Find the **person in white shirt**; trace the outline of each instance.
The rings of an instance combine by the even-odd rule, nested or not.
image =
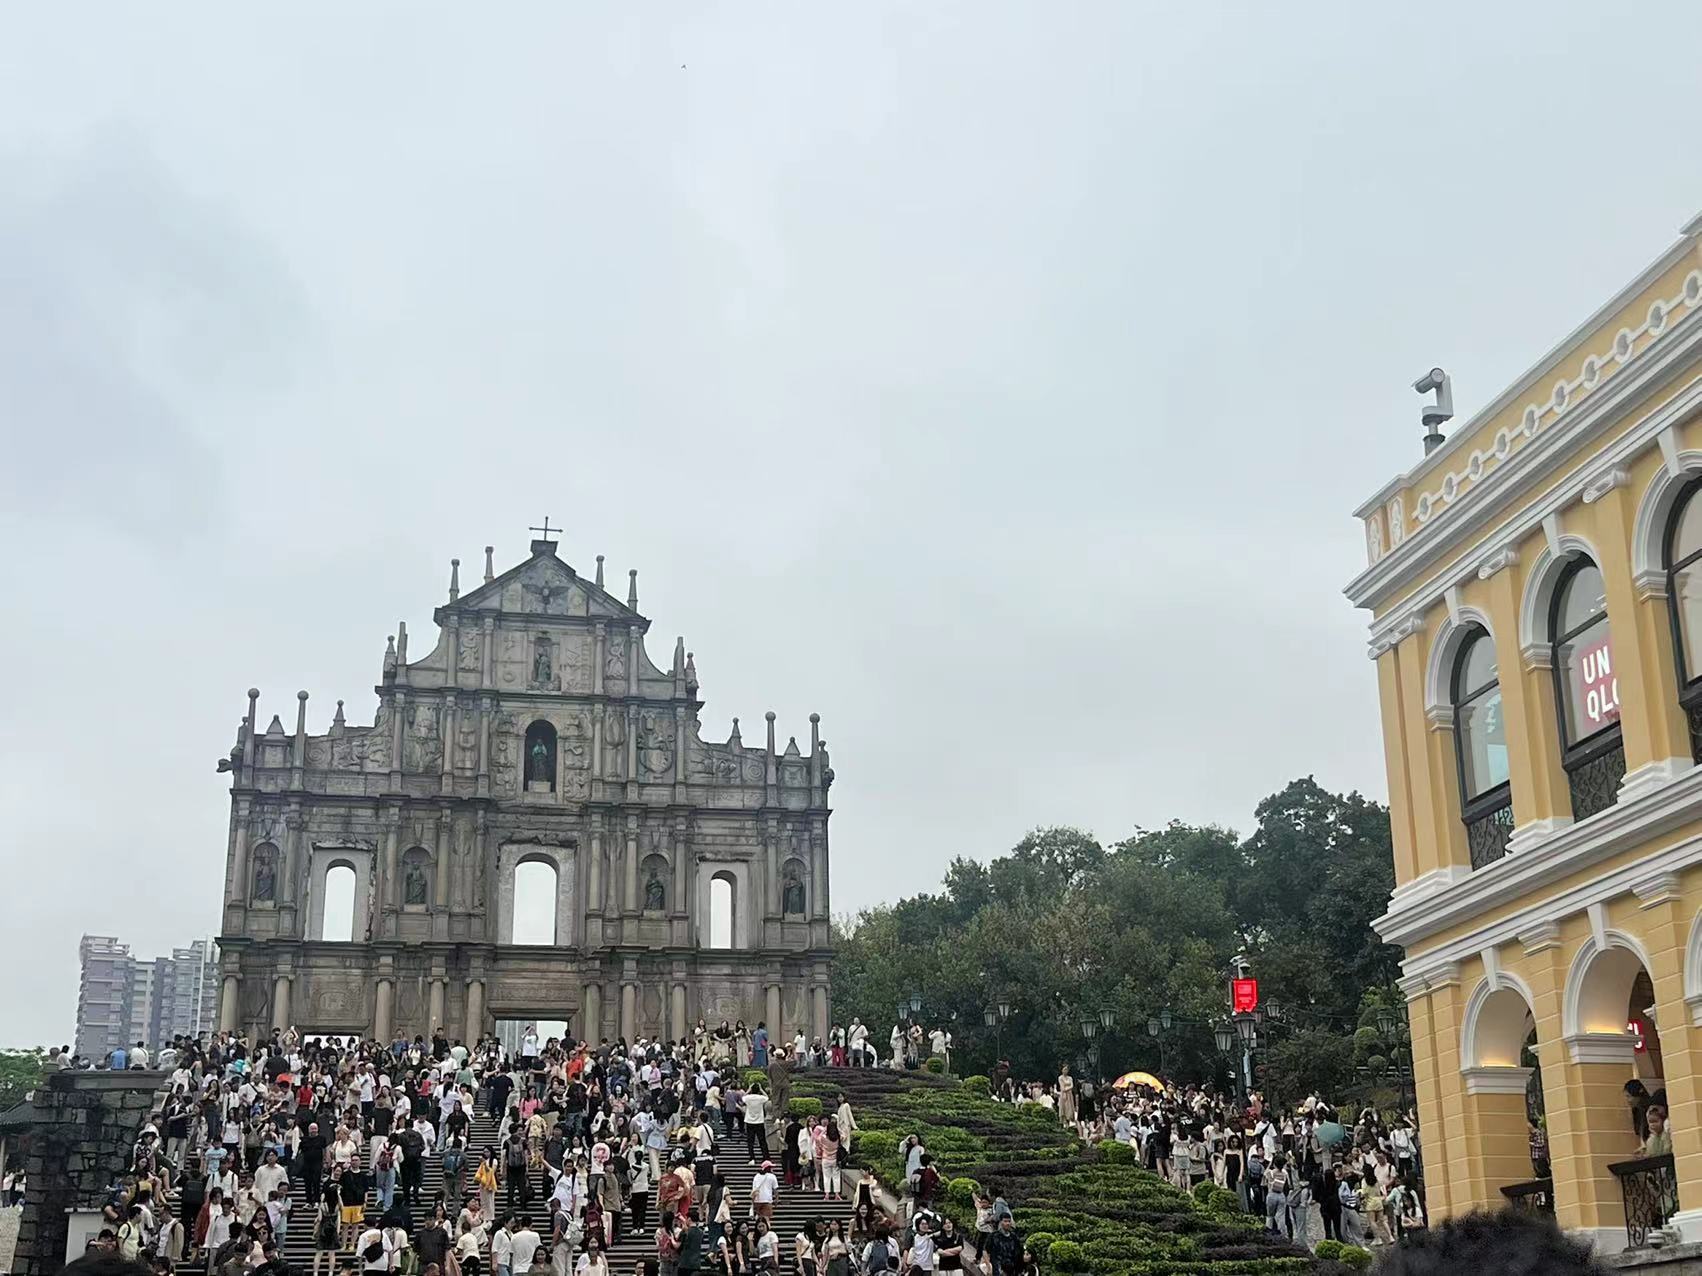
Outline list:
[[[493,1272],[497,1276],[508,1276],[512,1269],[513,1238],[512,1227],[515,1220],[511,1216],[491,1235],[490,1254]]]
[[[936,1253],[936,1244],[931,1232],[930,1219],[925,1215],[919,1215],[916,1220],[915,1233],[910,1250],[906,1256],[906,1268],[916,1272],[931,1272],[935,1269]]]
[[[254,1170],[254,1184],[262,1199],[269,1200],[274,1190],[287,1182],[287,1170],[279,1164],[276,1151],[269,1149],[266,1153],[262,1164]]]
[[[767,1228],[771,1230],[773,1211],[778,1185],[776,1176],[772,1173],[773,1165],[771,1161],[764,1160],[761,1166],[760,1172],[753,1178],[751,1189],[753,1211]]]
[[[530,1220],[522,1216],[520,1230],[514,1233],[511,1242],[511,1267],[516,1276],[527,1271],[531,1266],[537,1251],[541,1244],[541,1236],[530,1224]]]
[[[356,1253],[360,1260],[364,1271],[371,1273],[384,1273],[390,1270],[392,1262],[392,1245],[389,1235],[382,1229],[370,1226],[361,1233],[356,1245]]]

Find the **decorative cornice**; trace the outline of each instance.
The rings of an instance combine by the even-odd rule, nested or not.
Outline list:
[[[1517,940],[1522,946],[1525,957],[1534,956],[1560,946],[1560,926],[1555,920],[1536,923],[1517,932]]]
[[[1592,1032],[1572,1034],[1563,1038],[1573,1064],[1630,1064],[1635,1058],[1636,1040],[1629,1033],[1621,1032]]]
[[[1646,410],[1584,466],[1563,470],[1574,456],[1577,443],[1647,395],[1702,350],[1702,324],[1688,324],[1679,330],[1670,344],[1663,342],[1657,356],[1615,374],[1584,406],[1514,455],[1513,463],[1499,466],[1479,485],[1485,496],[1443,521],[1441,528],[1410,528],[1400,550],[1387,553],[1348,584],[1344,592],[1356,606],[1375,607],[1398,585],[1415,577],[1420,565],[1439,557],[1468,538],[1494,529],[1497,540],[1521,537],[1540,527],[1545,517],[1577,501],[1583,484],[1599,476],[1601,465],[1626,464],[1655,443],[1660,431],[1692,414],[1702,397],[1702,379],[1692,379],[1655,407]],[[1474,566],[1486,550],[1481,545],[1467,550],[1443,567],[1410,597],[1434,598],[1460,571]],[[1513,521],[1506,522],[1507,506],[1537,482],[1558,471],[1564,476],[1516,511]]]
[[[1384,941],[1411,949],[1433,934],[1455,928],[1510,899],[1524,898],[1539,887],[1567,878],[1609,857],[1697,819],[1702,813],[1702,769],[1691,769],[1658,790],[1621,802],[1587,819],[1556,830],[1539,844],[1509,855],[1446,886],[1404,898],[1397,890],[1386,913],[1373,923]],[[1640,864],[1619,889],[1622,894],[1631,884],[1702,858],[1702,839],[1689,839],[1652,856],[1657,862]],[[1508,936],[1543,916],[1506,919]],[[1476,953],[1488,942],[1481,937],[1465,952]],[[1603,888],[1600,880],[1578,889],[1587,893]]]
[[[1643,570],[1634,574],[1633,581],[1638,601],[1664,600],[1669,596],[1668,577],[1665,570],[1657,568]]]
[[[1371,659],[1375,660],[1406,639],[1423,631],[1425,623],[1422,609],[1414,609],[1370,644],[1369,652]]]
[[[1470,1066],[1460,1069],[1468,1095],[1525,1095],[1529,1080],[1535,1069],[1516,1066]]]
[[[1452,731],[1454,724],[1454,706],[1443,704],[1428,706],[1426,710],[1426,719],[1431,729]]]
[[[1545,670],[1552,668],[1552,647],[1547,641],[1521,646],[1521,660],[1523,668],[1527,671]]]
[[[1650,909],[1680,898],[1680,876],[1675,870],[1655,875],[1642,881],[1633,883],[1631,892],[1638,898],[1641,908]]]
[[[1624,465],[1615,465],[1607,468],[1585,483],[1580,496],[1584,504],[1592,504],[1617,488],[1626,485],[1629,481],[1629,471]]]
[[[1559,831],[1571,825],[1573,820],[1569,817],[1551,817],[1529,820],[1517,826],[1510,838],[1507,850],[1509,855],[1525,853],[1549,839]]]

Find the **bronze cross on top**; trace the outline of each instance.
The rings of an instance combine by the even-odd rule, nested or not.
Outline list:
[[[552,529],[549,525],[547,514],[542,527],[529,527],[528,530],[541,533],[541,539],[549,540],[551,531],[559,532],[564,529],[559,527]]]

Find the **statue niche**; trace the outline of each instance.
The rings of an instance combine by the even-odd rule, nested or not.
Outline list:
[[[661,912],[666,910],[668,863],[666,859],[659,855],[646,856],[643,866],[645,880],[643,909],[647,912]]]
[[[252,900],[257,903],[270,903],[276,900],[276,873],[277,849],[269,843],[263,843],[254,850],[254,858]]]
[[[410,906],[425,906],[429,899],[428,853],[422,848],[414,848],[403,855],[403,903]]]
[[[526,731],[524,754],[524,771],[525,789],[529,792],[555,791],[557,770],[557,737],[555,729],[550,723],[540,720],[532,723]]]
[[[534,648],[532,670],[532,682],[536,685],[548,687],[552,684],[553,676],[551,644],[547,636],[540,635],[534,641]]]
[[[789,916],[802,916],[805,911],[805,894],[802,881],[803,865],[798,860],[788,860],[783,869],[782,884],[782,912]]]

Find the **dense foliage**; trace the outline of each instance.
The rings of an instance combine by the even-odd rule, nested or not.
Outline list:
[[[897,1006],[915,991],[924,997],[923,1022],[949,1024],[958,1045],[957,1072],[990,1072],[997,1045],[1020,1077],[1052,1076],[1060,1060],[1079,1060],[1084,1046],[1080,1020],[1108,1006],[1117,1014],[1115,1030],[1100,1044],[1107,1075],[1138,1067],[1186,1078],[1230,1077],[1213,1043],[1211,1024],[1227,1013],[1226,983],[1235,957],[1245,956],[1266,997],[1285,1008],[1259,1056],[1264,1089],[1299,1098],[1312,1089],[1339,1096],[1356,1083],[1356,1067],[1376,1057],[1374,1044],[1355,1040],[1369,1002],[1386,995],[1398,973],[1398,951],[1380,942],[1369,924],[1384,908],[1394,883],[1387,810],[1357,794],[1333,795],[1307,777],[1258,805],[1253,833],[1244,839],[1225,828],[1174,823],[1106,846],[1081,829],[1038,829],[990,864],[958,856],[946,872],[942,888],[862,913],[837,936],[833,989],[835,1020],[864,1019],[883,1051]],[[1004,996],[1012,1011],[1001,1030],[984,1026],[984,1011]],[[1169,1008],[1173,1027],[1158,1040],[1148,1034],[1147,1022]]]
[[[859,1125],[853,1157],[889,1185],[904,1181],[898,1149],[908,1134],[920,1134],[948,1185],[941,1207],[973,1232],[973,1194],[979,1184],[1002,1193],[1015,1209],[1020,1232],[1048,1271],[1089,1273],[1093,1276],[1155,1276],[1172,1273],[1227,1276],[1319,1271],[1304,1251],[1265,1232],[1258,1221],[1239,1210],[1234,1195],[1205,1185],[1192,1197],[1136,1165],[1126,1144],[1087,1149],[1040,1106],[1015,1107],[988,1100],[983,1087],[877,1071],[818,1083],[808,1072],[799,1074],[801,1087],[825,1095],[847,1090]]]
[[[39,1050],[0,1050],[0,1111],[4,1111],[24,1100],[41,1082],[45,1068],[45,1053]]]

